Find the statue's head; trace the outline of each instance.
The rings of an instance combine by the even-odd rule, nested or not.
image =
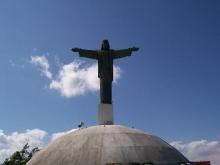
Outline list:
[[[108,40],[103,40],[102,43],[101,50],[110,50],[110,46]]]

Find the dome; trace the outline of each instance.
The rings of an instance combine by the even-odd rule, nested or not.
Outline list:
[[[99,125],[81,129],[67,134],[55,140],[36,154],[26,165],[105,165],[110,164],[125,165],[135,163],[146,163],[169,165],[173,165],[182,162],[189,162],[183,155],[174,148],[164,141],[158,137],[153,135],[146,134],[140,130],[129,128],[124,126],[116,125]]]

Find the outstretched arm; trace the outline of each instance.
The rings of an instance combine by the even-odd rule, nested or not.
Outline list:
[[[80,56],[80,57],[84,57],[88,58],[97,59],[98,58],[97,55],[98,55],[97,51],[91,50],[82,49],[78,48],[73,48],[72,51],[74,52],[78,52]]]
[[[140,49],[138,48],[135,47],[126,49],[115,50],[113,53],[113,57],[114,59],[117,58],[122,58],[127,56],[131,56],[132,51],[137,51]]]

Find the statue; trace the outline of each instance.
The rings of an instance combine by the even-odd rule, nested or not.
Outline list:
[[[72,51],[74,52],[78,52],[80,56],[80,57],[84,57],[98,60],[98,76],[100,79],[100,96],[101,100],[100,100],[102,104],[112,104],[112,91],[113,71],[113,60],[118,58],[122,58],[127,56],[131,56],[131,53],[134,51],[138,51],[139,49],[140,48],[132,47],[132,48],[116,50],[110,49],[110,46],[108,40],[103,40],[101,48],[101,50],[89,50],[77,48],[73,48]]]

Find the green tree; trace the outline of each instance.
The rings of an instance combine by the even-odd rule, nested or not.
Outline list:
[[[26,143],[23,148],[19,151],[14,152],[10,157],[10,158],[5,159],[5,160],[2,165],[25,165],[32,157],[35,153],[39,151],[39,148],[37,147],[30,150],[30,145],[29,147],[28,143]]]

